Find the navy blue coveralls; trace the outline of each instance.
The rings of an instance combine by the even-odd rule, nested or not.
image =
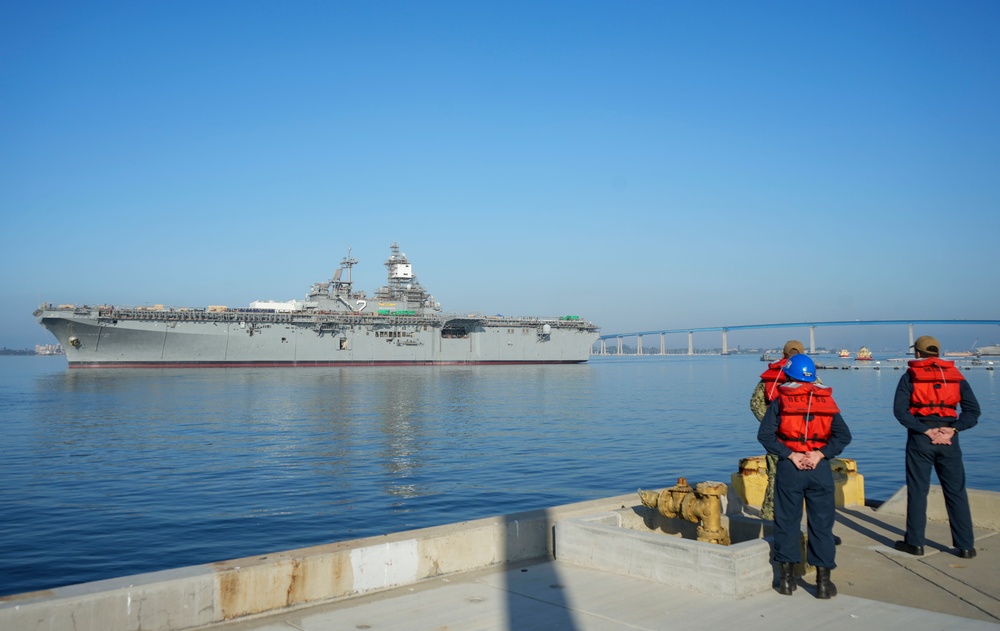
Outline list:
[[[936,471],[944,496],[954,547],[964,550],[975,549],[973,525],[966,487],[966,477],[958,433],[952,436],[950,445],[934,445],[924,432],[931,428],[949,426],[960,432],[975,426],[981,413],[979,404],[971,388],[965,380],[960,381],[960,413],[957,419],[933,415],[917,417],[910,413],[913,384],[911,373],[906,372],[901,377],[896,390],[893,409],[895,418],[908,430],[906,453],[907,511],[905,542],[914,546],[924,546],[927,515],[927,500],[932,469]]]
[[[834,415],[831,425],[831,435],[826,445],[818,450],[826,457],[812,470],[799,470],[788,458],[794,452],[777,437],[781,411],[779,398],[771,403],[760,425],[757,438],[767,452],[778,456],[775,485],[774,538],[774,562],[801,563],[801,527],[803,499],[806,505],[808,535],[807,562],[816,567],[835,568],[835,542],[833,532],[835,513],[835,489],[829,460],[839,455],[852,439],[848,426],[839,412]]]

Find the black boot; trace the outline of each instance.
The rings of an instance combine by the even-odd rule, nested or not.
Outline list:
[[[796,590],[797,586],[794,574],[794,567],[792,563],[781,562],[780,565],[780,574],[778,592],[783,595],[790,595]]]
[[[828,599],[837,595],[837,590],[835,585],[830,581],[830,569],[823,567],[816,567],[816,597],[820,599]]]

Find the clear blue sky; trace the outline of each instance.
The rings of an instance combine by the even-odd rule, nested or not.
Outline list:
[[[448,310],[523,315],[579,314],[600,324],[605,332],[809,320],[939,318],[1000,318],[1000,115],[1000,2],[803,2],[14,2],[0,3],[0,346],[20,348],[54,340],[30,316],[39,302],[193,306],[302,298],[312,282],[329,279],[349,246],[360,261],[353,279],[369,293],[383,282],[389,243],[398,240],[422,282]],[[957,331],[947,347],[1000,341],[1000,327]]]

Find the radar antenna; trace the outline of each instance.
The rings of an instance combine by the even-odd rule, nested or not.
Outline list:
[[[350,284],[352,283],[351,268],[358,263],[357,259],[356,259],[351,256],[351,248],[349,245],[348,250],[348,255],[342,259],[341,264],[341,269],[347,269],[348,273],[347,283]]]
[[[333,294],[338,296],[343,295],[348,295],[352,290],[351,268],[359,262],[351,256],[351,249],[349,246],[348,251],[348,255],[341,260],[340,266],[335,272],[328,286],[332,286]],[[344,268],[347,270],[347,280],[342,280]]]

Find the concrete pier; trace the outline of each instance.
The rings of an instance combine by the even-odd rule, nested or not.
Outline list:
[[[915,557],[893,550],[893,542],[903,536],[905,503],[902,491],[880,506],[839,507],[835,531],[842,539],[833,576],[840,595],[826,602],[813,598],[812,576],[805,576],[793,596],[782,596],[760,583],[770,569],[766,553],[748,546],[749,570],[741,557],[731,567],[747,575],[747,593],[713,593],[712,583],[676,582],[669,557],[635,554],[622,566],[621,555],[606,554],[621,542],[604,530],[588,540],[588,527],[610,523],[608,515],[636,512],[637,496],[632,494],[526,513],[460,523],[316,547],[0,598],[0,627],[6,631],[179,631],[189,629],[239,631],[329,631],[346,629],[551,630],[699,629],[737,626],[748,629],[800,628],[1000,629],[999,493],[972,491],[978,557],[964,560],[951,554],[948,524],[939,519],[944,506],[939,494],[932,495],[925,557]],[[566,545],[566,559],[560,555],[560,538],[573,537]]]

